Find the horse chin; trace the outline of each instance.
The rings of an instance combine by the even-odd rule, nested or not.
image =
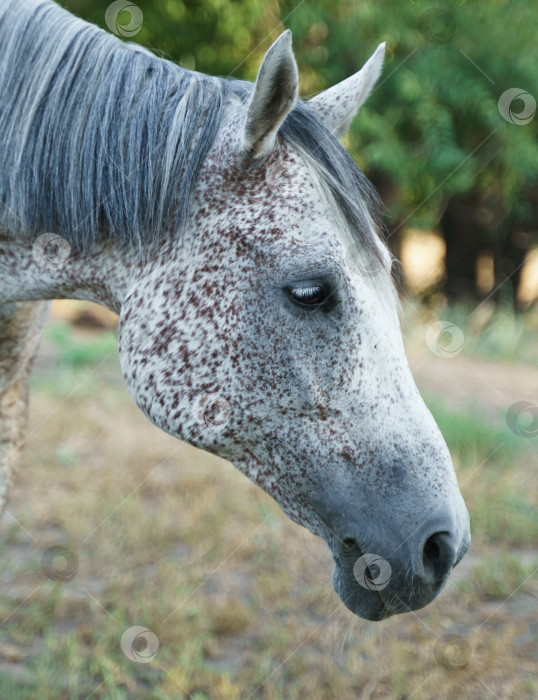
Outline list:
[[[332,580],[333,587],[346,607],[357,616],[363,619],[371,621],[380,621],[392,616],[395,613],[389,610],[377,592],[364,589],[354,580],[350,583],[342,574],[342,569],[337,562],[333,571]]]

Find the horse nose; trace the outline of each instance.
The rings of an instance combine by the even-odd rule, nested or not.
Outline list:
[[[441,525],[425,526],[416,541],[417,545],[412,556],[412,566],[414,575],[423,582],[431,586],[436,586],[443,582],[461,557],[460,552],[462,545],[459,538],[455,534],[454,529],[448,522]]]
[[[369,535],[363,524],[360,528],[357,522],[334,523],[329,541],[335,561],[333,584],[344,604],[357,614],[371,620],[378,620],[393,614],[419,609],[431,602],[443,588],[453,567],[463,558],[470,545],[470,538],[468,514],[454,510],[434,519],[426,521],[417,527],[415,522],[399,529],[383,527],[384,521],[378,520],[374,533]],[[339,523],[342,535],[338,537],[336,527]]]

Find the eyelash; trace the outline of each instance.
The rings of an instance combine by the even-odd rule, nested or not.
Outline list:
[[[292,287],[288,289],[288,294],[291,300],[297,307],[310,310],[316,310],[326,307],[327,302],[331,296],[331,292],[322,284],[311,285],[302,287]]]
[[[309,296],[315,295],[318,291],[322,291],[322,288],[319,286],[313,286],[311,287],[299,288],[291,290],[297,297],[301,298],[301,297],[305,298]]]

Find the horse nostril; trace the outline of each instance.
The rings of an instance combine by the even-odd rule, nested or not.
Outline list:
[[[430,561],[435,561],[439,554],[439,547],[435,540],[436,534],[427,540],[424,546],[423,553],[423,560]]]
[[[354,560],[358,559],[361,555],[361,551],[355,539],[351,538],[343,538],[342,541],[342,546],[341,553],[344,558],[348,560]]]
[[[356,539],[349,537],[341,539],[341,547],[340,552],[342,563],[346,563],[347,566],[354,566],[358,559],[359,560],[363,553]]]
[[[422,560],[424,572],[423,578],[430,584],[438,583],[442,581],[450,571],[455,561],[455,549],[452,543],[452,538],[448,532],[438,532],[429,537],[424,544],[422,555]]]

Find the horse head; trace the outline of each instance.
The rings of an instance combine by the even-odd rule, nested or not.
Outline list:
[[[227,96],[222,123],[197,179],[181,240],[165,243],[141,265],[123,304],[120,323],[120,359],[129,388],[146,415],[166,432],[228,459],[276,500],[289,517],[326,540],[335,561],[333,584],[345,605],[362,618],[376,620],[425,606],[441,591],[450,573],[469,548],[469,520],[446,444],[416,387],[406,359],[399,322],[397,297],[391,278],[391,257],[381,236],[377,200],[369,183],[338,141],[373,88],[382,68],[384,45],[380,46],[361,71],[305,103],[298,98],[298,73],[289,32],[284,32],[266,53],[254,86],[237,81]],[[200,109],[212,110],[211,90],[205,92]]]

